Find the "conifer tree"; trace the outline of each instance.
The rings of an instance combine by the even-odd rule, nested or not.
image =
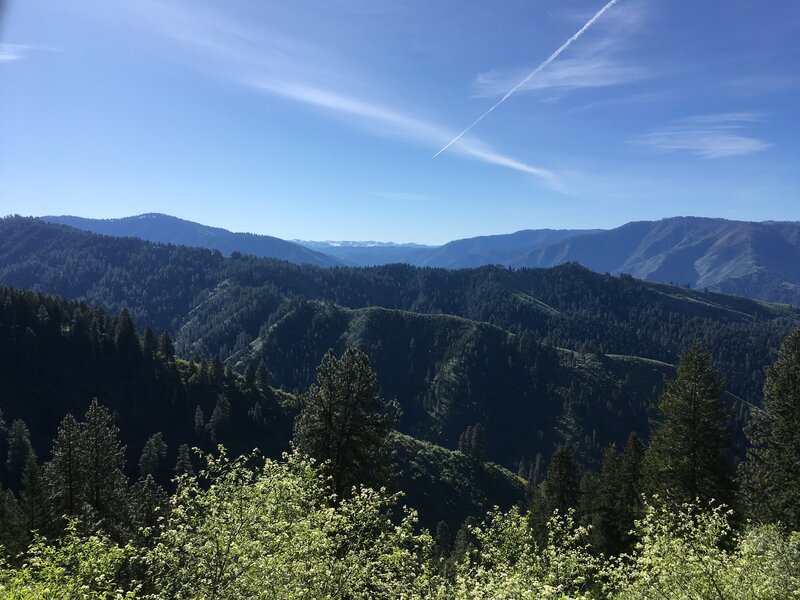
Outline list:
[[[473,427],[473,433],[469,449],[469,454],[475,461],[481,461],[485,457],[486,451],[486,436],[485,429],[482,424],[478,423]]]
[[[20,507],[24,525],[27,531],[38,531],[44,534],[50,523],[50,513],[44,485],[40,469],[34,455],[30,454],[27,458],[22,477],[22,491],[20,495]]]
[[[116,325],[114,333],[114,344],[118,353],[123,361],[130,361],[135,364],[141,356],[141,346],[138,334],[135,325],[131,316],[127,309],[123,309],[116,320]]]
[[[173,360],[175,356],[175,348],[168,331],[165,330],[159,338],[158,343],[158,351],[163,357],[169,361]]]
[[[658,418],[652,422],[650,443],[644,458],[645,491],[649,495],[658,495],[661,499],[677,505],[700,500],[704,504],[713,501],[730,505],[733,500],[731,467],[726,455],[731,447],[730,417],[722,399],[725,383],[713,368],[711,356],[701,348],[697,342],[681,353],[676,378],[668,382],[659,399]]]
[[[634,529],[635,521],[640,515],[642,509],[641,494],[641,469],[644,449],[637,435],[632,432],[622,453],[618,453],[613,446],[608,447],[604,454],[602,465],[594,495],[591,518],[593,543],[596,548],[613,555],[630,550],[633,540],[630,532]]]
[[[176,464],[174,468],[174,475],[182,475],[184,474],[193,475],[194,473],[189,446],[186,444],[181,444],[178,449],[178,456]]]
[[[262,359],[259,364],[256,370],[255,377],[255,382],[256,386],[264,392],[268,391],[271,375],[265,361]]]
[[[217,442],[226,434],[228,425],[230,421],[230,402],[224,394],[218,394],[217,401],[210,417],[207,427],[210,433],[212,441]]]
[[[17,502],[11,490],[4,490],[0,485],[0,548],[4,549],[8,554],[13,555],[22,550],[27,540],[27,536],[24,533],[23,519]]]
[[[61,421],[52,449],[52,459],[45,466],[44,472],[50,500],[57,515],[66,515],[70,517],[76,515],[83,500],[84,485],[81,458],[81,429],[80,425],[71,414],[67,414]]]
[[[84,481],[86,502],[96,516],[107,521],[110,526],[116,524],[125,511],[127,487],[127,482],[123,472],[125,461],[125,446],[119,442],[119,430],[113,423],[109,411],[94,399],[87,411],[82,424],[79,448]]]
[[[163,464],[167,454],[167,446],[164,440],[162,432],[159,432],[149,437],[145,444],[139,459],[139,468],[140,478],[152,477],[155,481],[160,481],[164,479]]]
[[[146,327],[141,341],[143,358],[147,363],[151,363],[153,360],[158,347],[158,341],[151,327]]]
[[[247,389],[251,389],[255,385],[256,379],[256,372],[252,364],[253,363],[248,363],[245,369],[244,374],[244,382]]]
[[[569,509],[577,507],[579,496],[579,489],[577,475],[577,470],[572,452],[569,446],[562,444],[556,447],[544,482],[545,490],[545,495],[550,513],[557,510],[561,514],[565,514]]]
[[[772,366],[768,367],[762,407],[754,410],[747,433],[751,446],[747,453],[747,460],[742,469],[743,488],[750,513],[761,521],[778,521],[791,530],[800,531],[800,328],[788,335],[781,348],[777,361]]]
[[[340,497],[349,493],[352,486],[359,483],[379,484],[388,474],[390,463],[388,437],[399,418],[400,411],[398,403],[380,398],[375,372],[371,369],[367,355],[354,348],[347,348],[341,358],[336,358],[330,350],[326,353],[317,369],[317,381],[302,398],[302,409],[295,422],[295,440],[300,450],[321,461],[327,461],[334,491]]]
[[[35,453],[31,444],[29,428],[21,419],[17,419],[12,422],[7,439],[7,447],[6,466],[12,481],[15,485],[21,481],[23,471],[28,459],[32,454],[35,458]]]
[[[563,443],[556,447],[550,463],[545,480],[535,489],[530,502],[529,519],[535,535],[540,542],[545,542],[547,534],[547,523],[556,511],[562,515],[566,514],[569,510],[577,508],[580,500],[580,490],[577,469],[571,448]]]
[[[206,427],[204,414],[202,408],[198,405],[196,408],[194,416],[194,427],[195,435],[199,438],[203,438],[206,431]]]

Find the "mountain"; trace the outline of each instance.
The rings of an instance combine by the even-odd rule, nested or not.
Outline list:
[[[696,338],[708,347],[725,375],[731,392],[751,403],[760,403],[763,367],[771,362],[781,341],[800,321],[800,310],[717,293],[637,280],[629,276],[600,275],[574,263],[546,269],[510,269],[494,266],[456,270],[423,268],[404,265],[327,269],[247,256],[224,257],[208,250],[150,243],[130,238],[104,237],[33,219],[15,217],[0,220],[0,283],[82,300],[115,313],[128,308],[138,325],[170,330],[182,355],[219,356],[228,362],[283,318],[293,313],[292,301],[316,301],[351,310],[376,307],[421,315],[447,315],[498,328],[510,334],[532,336],[537,344],[597,355],[627,355],[674,364],[679,352]],[[282,338],[277,351],[294,352],[295,339],[311,327],[311,339],[324,340],[332,320],[312,310],[310,327],[301,321]],[[293,368],[313,373],[316,355],[304,349]],[[384,342],[402,337],[403,318],[383,328]],[[303,386],[309,378],[287,376],[275,385]],[[433,358],[414,367],[430,373],[429,382],[435,375]],[[399,354],[395,367],[401,372],[410,367]]]
[[[94,397],[112,413],[125,449],[126,473],[134,482],[138,477],[138,459],[149,437],[158,432],[165,445],[156,479],[167,488],[182,443],[211,452],[220,442],[235,455],[256,449],[275,458],[288,449],[299,398],[222,368],[221,362],[187,361],[172,355],[165,337],[157,340],[151,333],[138,337],[125,312],[111,319],[102,311],[60,298],[0,287],[0,398],[0,439],[5,456],[9,423],[25,422],[33,450],[41,457],[48,457],[59,424],[68,412],[80,419]],[[404,502],[420,510],[421,523],[432,529],[442,519],[456,529],[468,515],[479,516],[497,505],[508,507],[524,499],[524,480],[495,464],[475,461],[458,452],[397,433],[391,439],[396,471],[391,485],[406,492]],[[0,484],[5,490],[19,487],[18,474],[7,468],[5,457],[0,463]]]
[[[324,242],[295,240],[300,244],[312,249],[336,258],[345,264],[359,266],[371,266],[396,263],[418,264],[429,252],[436,247],[410,243],[402,244],[379,242],[326,241]]]
[[[632,222],[612,230],[588,233],[529,250],[505,264],[517,267],[544,267],[571,262],[578,262],[598,272],[627,273],[638,278],[703,288],[775,302],[800,304],[800,222],[748,222],[692,217],[677,217],[653,222]]]
[[[474,267],[489,264],[504,264],[518,257],[521,252],[526,251],[563,240],[572,236],[595,232],[600,230],[560,230],[543,229],[539,230],[524,230],[509,234],[482,236],[451,241],[441,246],[428,246],[416,244],[400,244],[373,242],[298,242],[308,247],[336,257],[349,265],[370,266],[395,263],[406,263],[410,265],[450,268]]]
[[[133,237],[149,241],[206,248],[218,250],[227,256],[235,252],[262,257],[276,258],[298,264],[308,264],[325,267],[336,266],[342,263],[336,259],[296,243],[269,236],[246,233],[236,233],[220,228],[207,226],[167,215],[155,213],[116,219],[90,219],[72,216],[46,216],[41,218],[45,221],[69,226],[86,231],[118,237]]]
[[[135,455],[146,437],[162,429],[173,453],[181,443],[224,441],[231,447],[285,448],[298,395],[309,386],[323,353],[353,345],[368,354],[384,396],[397,399],[404,412],[398,430],[403,434],[395,450],[404,488],[427,507],[432,500],[462,516],[494,502],[517,502],[521,484],[506,470],[522,471],[540,456],[546,461],[557,441],[570,442],[580,466],[596,468],[603,447],[612,441],[620,447],[631,430],[645,435],[652,406],[680,351],[697,338],[708,348],[725,379],[739,434],[748,406],[760,402],[765,366],[773,362],[781,340],[800,323],[800,309],[596,272],[573,263],[556,267],[512,270],[498,265],[456,270],[398,265],[329,269],[237,254],[227,258],[212,250],[98,235],[36,219],[11,217],[0,220],[0,284],[62,296],[78,304],[11,292],[0,295],[0,348],[0,395],[7,418],[46,422],[48,430],[30,433],[38,449],[67,409],[79,413],[93,395],[100,397],[133,428],[127,441]],[[474,485],[461,479],[463,455],[453,452],[462,433],[480,423],[485,430],[486,459],[501,467],[476,466],[468,475]],[[170,332],[177,355],[174,361],[148,358],[146,342],[137,343],[131,334],[133,324]],[[253,388],[245,373],[263,360],[269,369],[271,390]],[[453,472],[452,482],[437,481],[437,468]]]
[[[656,221],[632,222],[611,230],[524,230],[509,234],[473,237],[449,242],[441,246],[371,242],[289,242],[266,236],[236,234],[163,215],[149,214],[124,219],[96,220],[73,217],[42,217],[48,221],[108,235],[136,237],[147,240],[218,249],[228,256],[235,251],[256,256],[276,258],[299,264],[322,266],[373,266],[401,263],[418,266],[454,269],[496,264],[514,267],[550,267],[575,261],[599,273],[628,274],[641,279],[705,289],[779,303],[800,304],[800,222],[749,222],[693,217],[678,217]]]
[[[419,266],[454,268],[476,267],[488,264],[505,264],[517,257],[522,251],[529,250],[587,233],[592,233],[598,230],[561,230],[541,229],[539,230],[524,230],[509,234],[482,236],[452,241],[440,247],[427,252],[423,258],[415,263]]]

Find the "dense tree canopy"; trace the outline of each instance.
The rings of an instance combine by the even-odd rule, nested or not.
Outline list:
[[[380,484],[386,480],[390,469],[389,436],[399,417],[399,407],[396,402],[381,398],[375,375],[365,354],[349,347],[339,359],[327,352],[317,370],[317,381],[302,398],[302,406],[295,424],[295,440],[300,450],[325,463],[332,480],[332,487],[338,496],[348,495],[352,486],[361,483]]]
[[[729,453],[731,446],[730,416],[722,400],[724,382],[713,368],[711,356],[697,342],[681,354],[676,378],[668,382],[659,400],[658,417],[654,422],[649,445],[644,460],[645,491],[650,494],[655,494],[675,505],[692,502],[698,499],[703,502],[713,501],[730,505],[733,499],[733,484]]]
[[[800,329],[793,332],[783,343],[776,363],[768,368],[762,408],[755,410],[748,432],[748,436],[752,444],[747,453],[747,460],[743,467],[743,481],[747,500],[752,514],[767,522],[778,520],[794,530],[800,530]]]

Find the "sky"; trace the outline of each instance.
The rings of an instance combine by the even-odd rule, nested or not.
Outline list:
[[[0,0],[0,214],[66,214],[107,219],[156,211],[227,229],[308,240],[372,240],[436,244],[459,238],[537,228],[611,228],[629,221],[691,215],[748,220],[800,220],[800,1],[785,0],[618,0],[591,22],[609,0],[407,0],[300,0],[263,2],[236,0]],[[451,140],[497,103],[485,118],[434,158]],[[543,68],[537,69],[582,28],[586,29]]]

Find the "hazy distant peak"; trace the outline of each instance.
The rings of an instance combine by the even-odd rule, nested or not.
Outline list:
[[[292,241],[310,248],[320,249],[329,248],[402,248],[434,248],[439,246],[432,245],[428,245],[410,242],[404,243],[371,241],[326,240],[322,241],[304,240],[298,240],[296,239]]]

